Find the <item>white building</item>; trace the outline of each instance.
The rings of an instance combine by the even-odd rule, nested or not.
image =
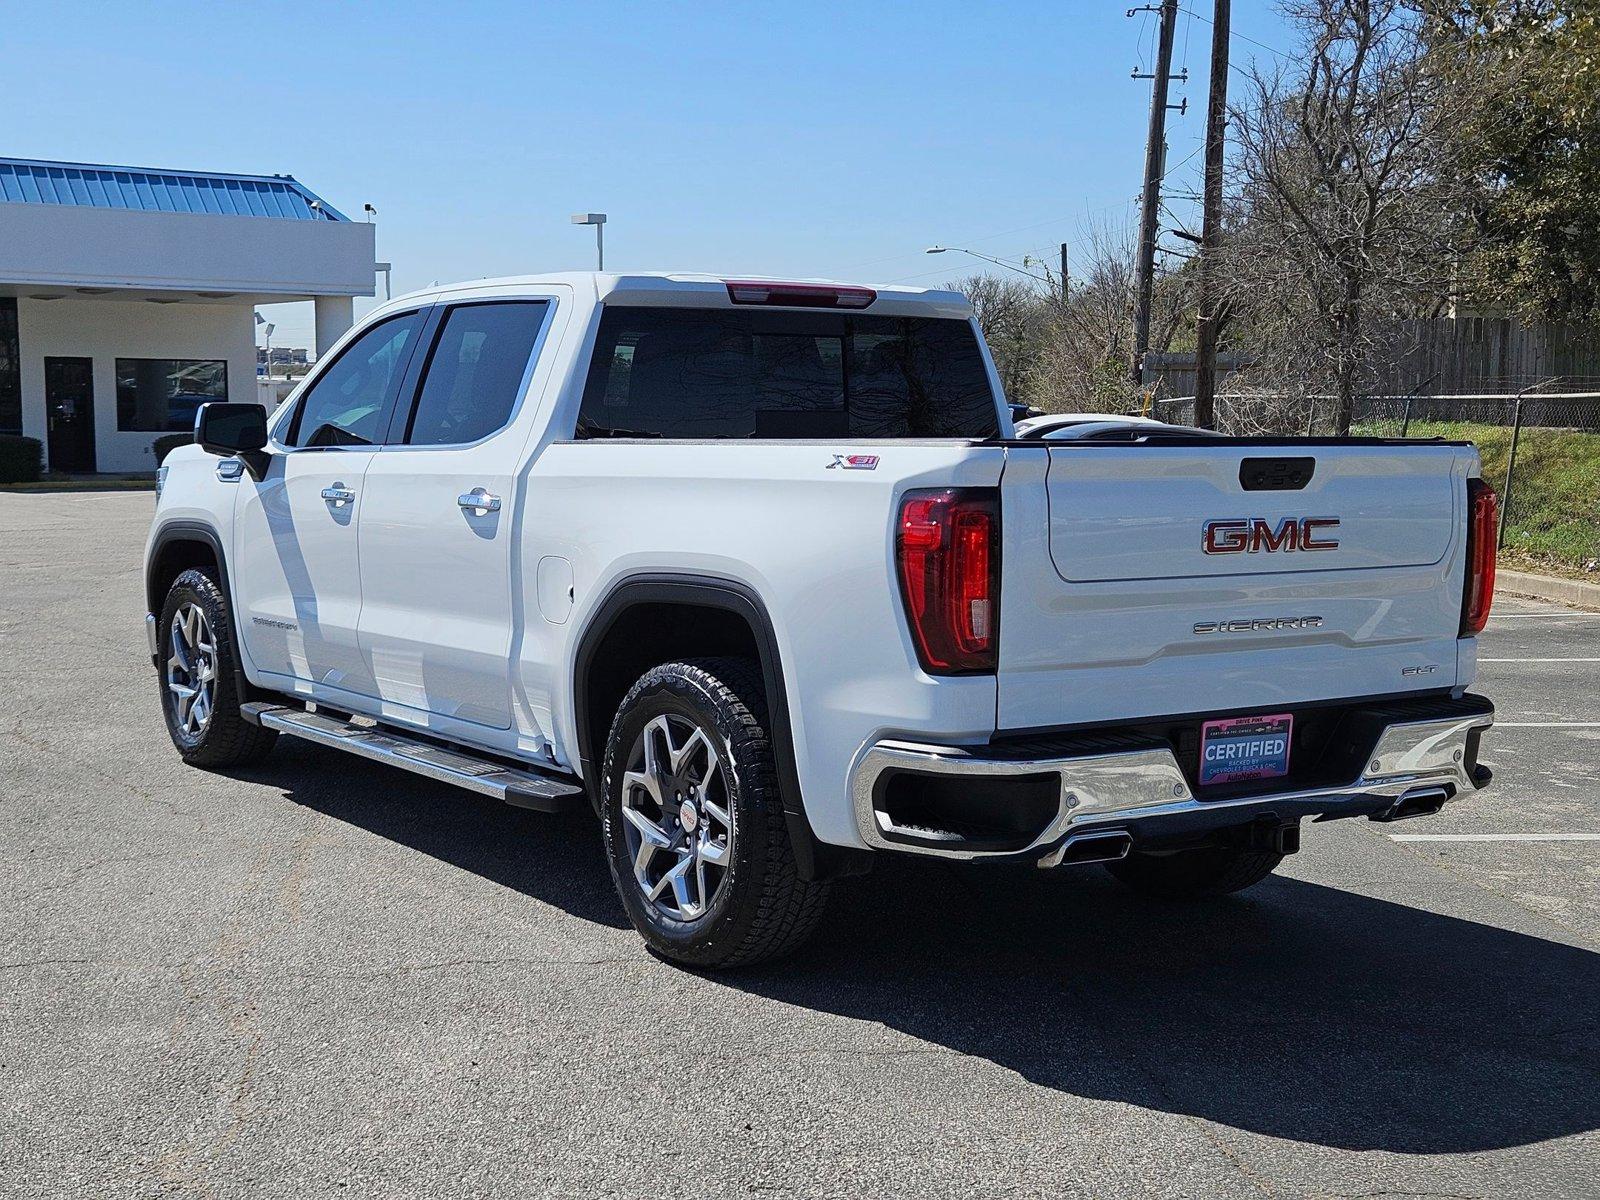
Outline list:
[[[353,322],[353,297],[374,295],[374,226],[350,221],[291,177],[230,175],[0,158],[0,433],[20,433],[43,442],[47,467],[63,471],[153,471],[156,438],[191,431],[197,405],[211,399],[257,400],[254,306],[296,300],[314,301],[316,352],[323,353]]]

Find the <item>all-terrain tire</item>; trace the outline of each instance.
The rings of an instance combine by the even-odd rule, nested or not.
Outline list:
[[[278,732],[246,723],[240,713],[238,655],[228,599],[211,572],[203,568],[193,568],[183,571],[172,584],[162,607],[157,628],[159,659],[158,681],[166,727],[183,760],[193,765],[212,768],[235,767],[253,763],[265,756],[276,742]],[[174,618],[186,605],[199,609],[209,633],[210,712],[199,729],[192,728],[182,720],[180,700],[169,685],[168,664],[174,652]]]
[[[761,677],[755,663],[733,657],[667,663],[651,669],[632,686],[619,706],[607,744],[603,770],[602,825],[611,873],[632,924],[657,954],[701,969],[739,967],[771,959],[792,950],[812,932],[824,909],[829,885],[799,878],[775,769],[772,734]],[[732,824],[726,871],[701,914],[685,921],[661,910],[640,884],[623,812],[624,782],[652,722],[666,715],[682,730],[694,723],[719,755],[726,782],[722,793]]]
[[[1266,878],[1282,862],[1283,854],[1226,847],[1211,847],[1163,855],[1133,853],[1121,860],[1105,864],[1108,871],[1121,882],[1145,894],[1167,900],[1197,899],[1224,895],[1242,890]]]

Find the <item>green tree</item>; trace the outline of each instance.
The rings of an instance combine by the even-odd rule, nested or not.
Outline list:
[[[1477,154],[1481,191],[1477,214],[1478,248],[1467,268],[1469,290],[1478,297],[1553,318],[1600,318],[1600,0],[1463,0],[1438,9],[1444,35],[1466,48],[1489,82],[1489,100],[1461,123],[1459,132],[1464,151]]]

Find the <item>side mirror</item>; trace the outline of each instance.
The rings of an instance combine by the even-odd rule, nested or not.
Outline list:
[[[257,481],[264,475],[268,458],[264,451],[268,438],[265,410],[259,404],[221,402],[201,404],[196,417],[195,440],[205,452],[225,457],[238,457]]]

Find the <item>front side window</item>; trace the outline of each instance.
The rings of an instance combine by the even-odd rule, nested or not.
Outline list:
[[[379,322],[347,346],[301,398],[284,443],[296,447],[321,447],[376,444],[383,436],[390,401],[408,364],[422,321],[421,313],[411,312]]]
[[[457,445],[479,441],[507,425],[522,390],[525,373],[548,306],[545,301],[506,301],[455,306],[448,310],[433,344],[404,441],[413,445]]]
[[[193,430],[198,407],[204,403],[227,400],[227,364],[219,360],[185,360],[117,358],[115,362],[118,427],[120,431],[189,432]]]
[[[577,431],[579,437],[757,438],[804,439],[927,437],[985,438],[998,434],[997,407],[975,335],[965,320],[822,313],[616,306],[604,310]]]

